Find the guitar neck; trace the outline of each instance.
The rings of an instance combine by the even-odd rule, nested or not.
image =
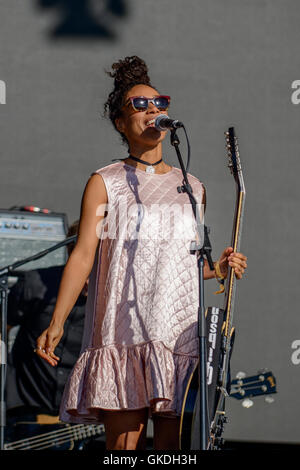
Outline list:
[[[231,267],[229,267],[225,290],[224,305],[224,309],[226,313],[225,336],[228,337],[230,336],[233,322],[234,304],[236,291],[236,279],[234,271]],[[241,239],[242,227],[244,210],[245,200],[245,192],[237,190],[237,197],[233,231],[232,236],[232,241],[231,245],[233,248],[234,252],[240,251]]]
[[[236,138],[234,134],[234,128],[229,128],[229,136],[227,141],[230,149],[230,162],[229,166],[234,176],[236,184],[236,200],[234,216],[231,242],[234,252],[240,251],[242,227],[246,194],[245,189],[242,171],[240,163],[239,154],[237,147]],[[224,305],[224,310],[226,313],[224,336],[229,340],[231,335],[233,322],[234,303],[236,290],[236,280],[233,268],[229,267],[225,290]]]
[[[77,425],[64,425],[63,427],[56,430],[23,439],[5,444],[5,450],[40,450],[53,447],[53,445],[60,445],[69,442],[75,441],[102,434],[104,433],[104,425],[89,425],[79,424]]]

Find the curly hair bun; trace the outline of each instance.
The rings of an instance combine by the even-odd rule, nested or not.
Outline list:
[[[131,56],[129,57],[125,57],[125,59],[112,64],[113,72],[108,72],[111,77],[115,79],[115,87],[119,86],[121,85],[124,89],[128,86],[132,87],[136,84],[143,84],[150,85],[150,79],[148,75],[148,68],[146,64],[142,59],[137,56]]]

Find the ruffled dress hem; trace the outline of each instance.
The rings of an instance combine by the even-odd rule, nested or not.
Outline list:
[[[137,410],[145,408],[149,408],[149,418],[156,414],[172,417],[180,416],[187,382],[194,369],[198,359],[197,355],[175,352],[170,349],[161,341],[157,340],[131,346],[115,345],[104,346],[100,348],[89,348],[82,352],[73,369],[66,384],[60,407],[60,421],[70,423],[81,423],[98,424],[103,423],[103,411]]]

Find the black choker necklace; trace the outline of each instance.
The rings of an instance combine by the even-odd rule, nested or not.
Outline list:
[[[130,158],[134,160],[143,164],[147,165],[145,172],[148,173],[155,173],[155,169],[154,166],[155,166],[161,162],[162,162],[162,159],[154,163],[150,163],[146,161],[144,161],[138,158],[131,155],[130,154],[128,158]]]

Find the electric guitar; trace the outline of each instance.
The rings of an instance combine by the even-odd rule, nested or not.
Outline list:
[[[224,305],[223,309],[215,307],[209,307],[206,312],[207,350],[207,379],[208,401],[208,425],[209,433],[207,450],[219,449],[222,443],[221,437],[226,420],[225,411],[225,398],[230,394],[230,372],[229,367],[235,332],[233,325],[233,317],[236,282],[234,271],[229,265],[225,286]],[[179,440],[181,449],[199,449],[200,436],[199,397],[198,371],[199,360],[191,375],[187,385],[183,403],[180,424]],[[234,252],[239,252],[245,199],[245,189],[237,143],[234,128],[230,127],[225,134],[228,160],[228,165],[235,181],[236,191],[236,201],[231,242]]]

